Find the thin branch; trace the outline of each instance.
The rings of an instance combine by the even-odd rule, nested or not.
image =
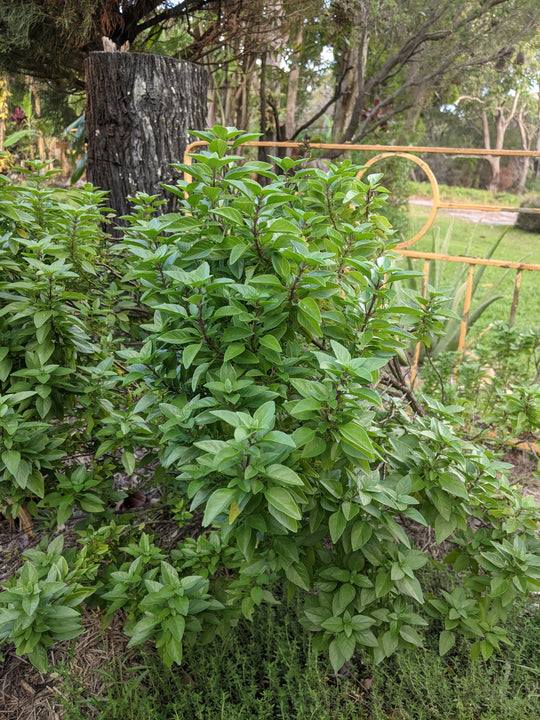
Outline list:
[[[425,413],[421,405],[420,405],[413,392],[407,384],[403,376],[399,362],[395,356],[389,361],[388,366],[392,374],[389,378],[392,385],[404,393],[413,409],[418,415],[423,416],[426,414]]]
[[[309,127],[321,117],[328,109],[334,103],[341,97],[343,93],[341,89],[344,80],[348,72],[352,70],[352,67],[348,67],[344,72],[338,81],[335,92],[323,107],[293,133],[291,140],[294,140],[301,132]]]

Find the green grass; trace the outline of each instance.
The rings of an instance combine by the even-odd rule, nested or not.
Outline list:
[[[433,251],[436,246],[440,247],[445,238],[450,237],[448,248],[449,254],[485,257],[495,242],[505,230],[505,226],[495,226],[473,223],[458,218],[446,217],[439,214],[429,232],[410,248],[419,251]],[[497,301],[483,314],[475,327],[475,332],[498,320],[508,321],[513,294],[516,271],[497,268],[486,268],[479,290],[478,299],[483,289],[485,293],[490,293],[498,282],[497,293],[503,295],[503,299]],[[518,261],[540,264],[540,235],[510,228],[494,254],[495,259]],[[516,320],[516,326],[524,331],[538,325],[540,314],[540,272],[524,271]],[[409,214],[410,224],[408,236],[412,237],[424,224],[429,212],[428,208],[411,206]],[[447,262],[442,265],[442,288],[453,286],[453,279],[462,266],[456,263]],[[423,261],[414,261],[415,268],[421,270],[423,266]]]
[[[295,602],[274,608],[264,607],[257,611],[252,623],[242,622],[225,638],[206,646],[195,647],[187,652],[184,666],[166,670],[155,655],[142,657],[140,666],[129,668],[123,666],[122,659],[105,673],[104,682],[110,688],[105,696],[84,699],[75,684],[65,701],[66,720],[208,720],[538,720],[540,716],[540,615],[536,606],[524,605],[516,609],[510,622],[513,645],[488,661],[470,662],[467,642],[461,640],[444,659],[437,655],[437,632],[426,635],[424,649],[401,652],[377,667],[355,656],[343,678],[333,677],[325,656],[318,658],[312,650],[309,635],[298,622],[299,604]],[[70,687],[69,678],[63,689],[64,696]]]
[[[486,190],[443,185],[439,185],[439,190],[441,198],[444,202],[458,202],[488,205],[496,205],[518,207],[523,198],[522,196],[504,192],[493,192]],[[432,198],[432,190],[429,182],[410,182],[410,194],[416,196],[428,198]]]

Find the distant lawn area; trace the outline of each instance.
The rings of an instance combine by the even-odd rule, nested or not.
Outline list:
[[[446,202],[458,202],[491,205],[496,205],[518,207],[524,196],[503,192],[493,192],[472,188],[465,188],[440,184],[439,187],[440,199]],[[429,182],[410,182],[410,195],[428,198],[432,198],[432,190]]]
[[[480,224],[452,217],[445,216],[439,213],[432,226],[424,237],[408,249],[421,251],[438,252],[454,255],[466,255],[485,258],[496,241],[506,230],[505,226],[496,226]],[[508,321],[513,294],[516,271],[496,268],[486,268],[483,274],[481,285],[486,293],[491,293],[498,282],[497,294],[503,295],[503,299],[497,301],[484,313],[475,326],[475,331],[485,328],[489,324],[499,320]],[[529,233],[510,227],[492,257],[499,259],[540,264],[540,234]],[[522,279],[520,297],[516,320],[516,326],[523,330],[537,327],[540,322],[540,272],[524,271]],[[409,211],[410,226],[407,236],[411,237],[419,231],[429,215],[429,208],[411,205]],[[446,261],[442,266],[440,290],[453,286],[456,273],[461,271],[462,265]],[[414,260],[414,267],[421,270],[423,266],[423,260]],[[471,202],[483,202],[483,199],[475,198]],[[476,300],[481,297],[478,290]]]

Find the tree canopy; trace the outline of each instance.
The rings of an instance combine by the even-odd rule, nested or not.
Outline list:
[[[442,104],[463,82],[488,67],[501,69],[517,55],[519,43],[535,34],[540,10],[535,0],[468,0],[458,3],[453,0],[331,0],[188,0],[178,3],[149,0],[113,0],[72,3],[61,0],[24,0],[16,5],[9,0],[0,0],[0,69],[9,72],[21,71],[69,87],[83,86],[84,59],[90,51],[102,49],[102,36],[107,36],[119,46],[129,41],[131,50],[155,52],[207,65],[213,74],[212,121],[264,132],[266,139],[297,139],[306,131],[340,142],[359,142],[370,135],[383,133],[392,121],[396,135],[408,140],[421,107],[436,97]]]
[[[0,69],[14,73],[19,71],[66,86],[84,86],[84,61],[89,52],[103,50],[102,36],[106,36],[119,46],[129,43],[133,45],[140,36],[159,28],[164,24],[179,18],[184,18],[202,8],[221,4],[221,0],[187,0],[180,2],[157,0],[82,0],[76,3],[65,0],[23,0],[15,4],[10,0],[1,0],[0,5]]]

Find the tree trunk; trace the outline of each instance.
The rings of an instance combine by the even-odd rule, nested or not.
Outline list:
[[[8,110],[9,88],[8,76],[0,73],[0,150],[2,149],[5,137],[6,123],[9,114]],[[0,164],[1,166],[1,159]]]
[[[524,150],[529,150],[530,148],[531,140],[524,119],[525,106],[522,105],[515,119],[519,130],[522,148]],[[530,164],[530,158],[524,156],[519,164],[519,172],[518,181],[514,191],[520,194],[524,193]]]
[[[540,153],[540,88],[538,88],[538,100],[537,111],[536,142],[536,146],[535,150]],[[534,162],[534,169],[536,177],[540,179],[540,159],[535,157]]]
[[[150,194],[162,193],[160,183],[173,183],[180,175],[169,164],[182,162],[185,150],[190,141],[189,130],[201,130],[206,126],[208,74],[203,67],[166,57],[147,54],[116,52],[92,52],[86,62],[87,84],[87,102],[86,123],[88,143],[88,178],[91,183],[109,192],[108,203],[119,215],[127,214],[131,208],[127,198],[139,191]],[[175,198],[170,195],[162,209],[163,213],[174,210]]]
[[[503,149],[506,132],[510,124],[515,118],[520,93],[518,90],[513,99],[512,106],[507,117],[505,114],[504,102],[498,107],[495,116],[495,145],[494,149],[498,150]],[[487,190],[496,192],[501,190],[501,163],[500,156],[491,156],[486,158],[490,164],[492,169],[492,178]],[[490,139],[487,115],[484,111],[482,117],[484,140],[484,145],[486,149],[490,149]]]
[[[38,85],[35,79],[27,75],[26,81],[34,101],[34,115],[37,120],[41,120],[41,102]],[[47,159],[47,155],[44,138],[40,131],[37,139],[38,149],[38,154],[41,161],[43,162]]]

